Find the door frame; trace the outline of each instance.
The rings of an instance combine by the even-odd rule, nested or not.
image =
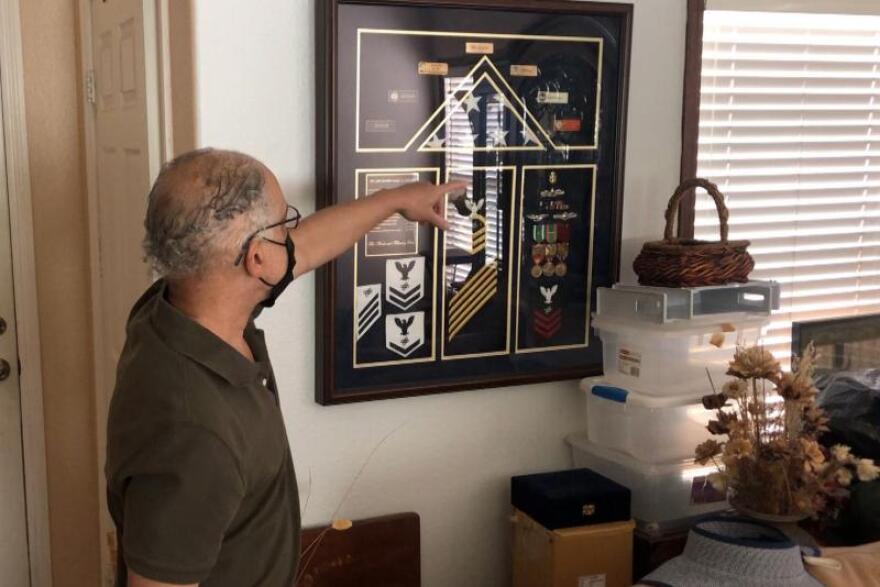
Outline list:
[[[32,587],[50,587],[52,583],[43,397],[32,212],[21,36],[20,0],[4,0],[0,5],[0,106],[3,110],[3,135],[5,142],[6,168],[9,206],[18,357],[20,362],[20,385],[23,453],[29,562]]]
[[[113,579],[110,570],[115,564],[110,552],[117,547],[112,540],[114,529],[107,506],[105,480],[103,469],[106,453],[106,424],[111,396],[102,363],[104,339],[102,322],[103,308],[100,267],[99,197],[98,187],[96,121],[96,105],[88,100],[88,81],[83,85],[86,95],[82,101],[85,177],[86,183],[92,323],[93,359],[96,441],[98,469],[98,487],[101,577],[104,584]],[[167,57],[169,49],[168,21],[170,0],[142,0],[144,29],[145,63],[148,137],[150,142],[158,147],[149,154],[151,169],[157,172],[161,163],[169,158],[171,137],[171,89],[167,72]],[[80,67],[85,80],[92,79],[92,92],[96,92],[94,77],[93,33],[91,7],[92,0],[77,0],[80,41]]]

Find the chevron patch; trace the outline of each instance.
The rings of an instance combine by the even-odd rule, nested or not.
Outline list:
[[[477,221],[479,227],[475,229],[472,234],[472,245],[470,253],[472,254],[476,254],[484,250],[486,245],[486,226],[485,219],[478,218]]]
[[[425,258],[420,256],[386,260],[386,289],[385,298],[387,302],[403,310],[409,310],[424,297]]]
[[[386,337],[386,348],[391,351],[403,357],[407,357],[425,344],[424,312],[413,312],[415,313],[393,314],[386,315],[385,321]]]
[[[533,310],[533,328],[535,332],[540,338],[547,339],[551,338],[558,333],[562,325],[562,311],[560,307],[552,310],[549,307],[544,310]]]
[[[448,334],[448,340],[452,340],[467,324],[497,293],[498,287],[497,264],[494,262],[486,265],[476,272],[452,298],[449,303]]]
[[[381,294],[382,286],[380,284],[357,286],[356,303],[356,308],[357,318],[356,322],[357,332],[357,340],[361,339],[379,319],[382,313]]]

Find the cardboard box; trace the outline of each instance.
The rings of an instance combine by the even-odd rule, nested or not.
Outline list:
[[[634,522],[632,520],[552,530],[548,530],[521,511],[514,509],[513,522],[513,587],[629,587],[632,583],[632,563]]]

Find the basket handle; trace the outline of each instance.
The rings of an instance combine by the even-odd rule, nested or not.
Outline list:
[[[674,225],[681,199],[691,190],[697,187],[703,187],[714,200],[720,221],[720,242],[726,245],[728,241],[728,226],[729,212],[724,202],[724,197],[714,183],[702,178],[692,178],[682,182],[675,191],[670,200],[665,214],[666,222],[664,240],[668,242],[673,242],[677,240],[673,235]]]

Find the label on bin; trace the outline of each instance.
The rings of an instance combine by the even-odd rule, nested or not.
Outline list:
[[[578,587],[606,587],[606,574],[595,574],[597,575],[580,576],[578,580]]]
[[[642,354],[622,347],[618,351],[618,368],[619,372],[625,375],[638,378],[640,376],[641,356]]]

